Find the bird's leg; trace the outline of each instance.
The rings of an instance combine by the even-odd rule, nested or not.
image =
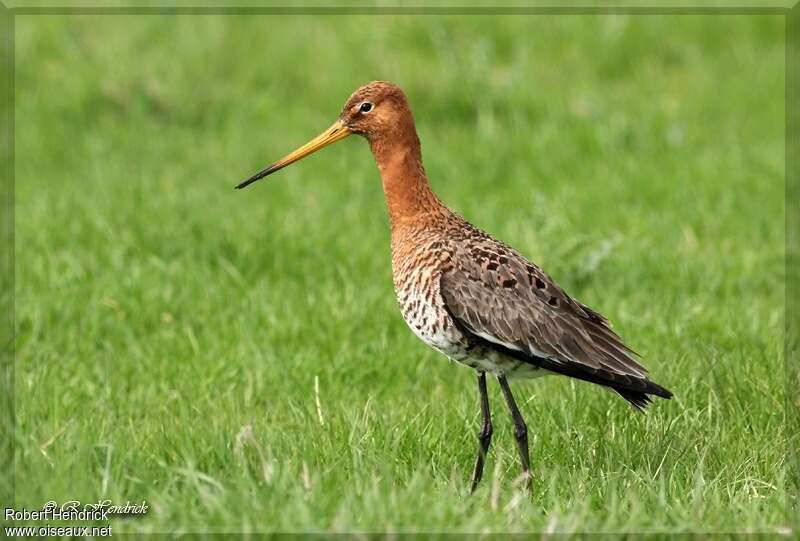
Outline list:
[[[478,376],[478,385],[480,396],[480,402],[482,417],[482,427],[478,436],[479,442],[479,447],[472,478],[471,492],[474,492],[482,477],[485,459],[487,453],[490,446],[493,432],[487,389],[485,372],[480,372]]]
[[[499,375],[498,380],[514,422],[515,428],[515,435],[520,456],[526,486],[530,491],[532,482],[530,470],[528,441],[527,432],[527,426],[515,402],[507,380],[504,375]]]

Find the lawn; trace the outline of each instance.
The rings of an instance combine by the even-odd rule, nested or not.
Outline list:
[[[780,16],[120,16],[36,15],[16,19],[16,507],[39,508],[47,501],[148,501],[147,516],[113,521],[116,532],[296,531],[505,532],[783,531],[788,527],[784,355],[784,22]],[[232,186],[332,124],[350,91],[372,79],[391,79],[405,88],[413,107],[431,184],[450,207],[542,265],[570,294],[605,313],[675,399],[657,402],[642,416],[610,392],[560,377],[512,385],[530,428],[535,490],[528,497],[513,483],[520,470],[510,421],[495,381],[489,381],[496,431],[482,487],[470,498],[468,491],[480,420],[474,374],[428,349],[404,326],[392,292],[388,224],[378,172],[365,142],[352,137],[241,192]]]

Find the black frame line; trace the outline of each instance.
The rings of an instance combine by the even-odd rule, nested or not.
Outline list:
[[[15,207],[14,108],[15,102],[15,16],[20,15],[276,15],[361,15],[390,16],[460,15],[464,16],[515,15],[783,15],[785,23],[785,227],[785,358],[786,388],[785,407],[787,487],[786,524],[793,528],[800,525],[798,498],[800,491],[800,326],[800,120],[800,0],[790,7],[760,6],[752,6],[646,6],[517,6],[511,7],[463,6],[411,7],[390,6],[308,7],[271,6],[265,7],[176,6],[164,7],[90,7],[53,6],[49,7],[7,7],[0,1],[0,61],[2,72],[0,76],[0,173],[4,177],[0,191],[0,240],[5,248],[0,254],[0,387],[0,441],[0,507],[12,507],[15,502],[15,402],[14,397],[15,369]],[[691,532],[690,535],[717,533],[723,532]],[[637,532],[616,532],[623,535]],[[646,532],[652,534],[673,532]]]

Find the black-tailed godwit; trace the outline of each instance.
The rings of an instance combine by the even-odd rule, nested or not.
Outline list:
[[[569,296],[551,277],[510,247],[488,235],[448,209],[432,191],[423,167],[420,144],[405,93],[393,83],[377,81],[358,88],[345,103],[338,120],[327,131],[237,186],[242,188],[352,133],[367,138],[380,172],[391,224],[392,269],[397,300],[406,323],[421,340],[444,355],[477,371],[482,417],[478,454],[472,476],[472,491],[479,483],[493,431],[486,385],[486,372],[496,376],[512,416],[523,474],[530,487],[530,474],[527,427],[510,390],[508,379],[560,374],[610,388],[641,411],[651,402],[651,395],[670,399],[670,391],[650,380],[646,369],[636,361],[636,354],[621,341],[604,316]]]

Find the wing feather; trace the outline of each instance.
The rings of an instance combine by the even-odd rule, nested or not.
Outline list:
[[[604,316],[570,297],[542,270],[509,247],[474,228],[469,231],[469,238],[452,244],[450,252],[451,258],[441,277],[440,290],[448,310],[459,325],[472,334],[527,361],[563,374],[612,387],[638,407],[648,402],[639,393],[646,393],[669,397],[671,393],[648,379],[647,370],[637,362],[637,354],[623,343]]]

